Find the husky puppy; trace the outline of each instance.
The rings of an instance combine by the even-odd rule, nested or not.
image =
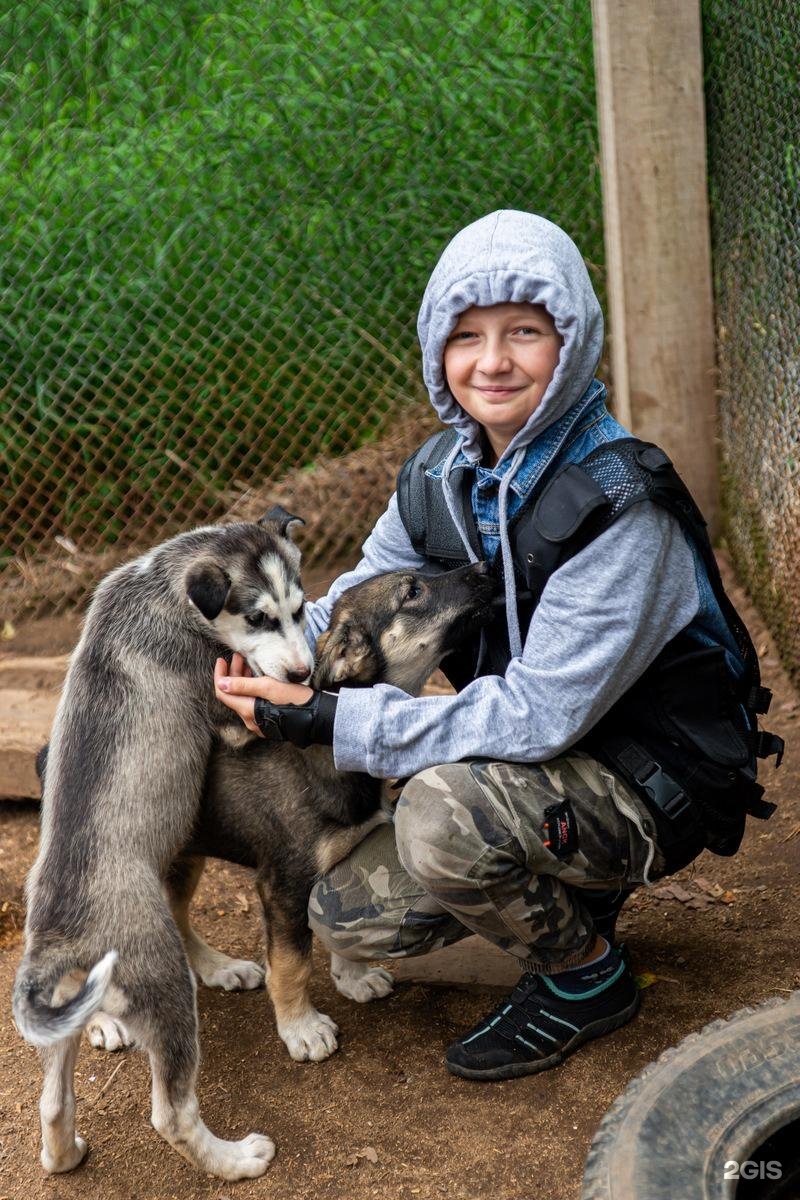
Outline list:
[[[307,916],[308,896],[317,878],[345,856],[375,826],[388,819],[381,781],[359,773],[337,773],[329,746],[301,750],[289,744],[275,745],[256,739],[238,753],[222,748],[213,755],[197,824],[184,858],[173,867],[176,919],[189,939],[188,905],[203,864],[191,855],[213,856],[253,868],[264,912],[267,947],[267,984],[275,1010],[278,1032],[294,1060],[323,1060],[336,1049],[337,1027],[329,1017],[317,1011],[310,1001],[311,939]],[[334,606],[328,631],[319,637],[313,687],[334,690],[344,684],[366,686],[383,681],[418,695],[428,677],[460,640],[490,615],[495,586],[483,562],[435,576],[402,570],[375,577],[345,591]],[[331,973],[338,991],[352,999],[364,1001],[389,994],[393,978],[387,971],[333,955]]]
[[[14,1019],[22,1036],[42,1049],[44,1084],[40,1105],[43,1167],[49,1172],[69,1171],[83,1159],[87,1144],[75,1133],[73,1073],[81,1031],[97,1008],[123,1019],[138,1043],[149,1052],[152,1076],[152,1122],[159,1133],[196,1167],[229,1180],[262,1175],[275,1153],[271,1140],[257,1133],[233,1143],[215,1138],[200,1120],[195,1092],[198,1052],[194,977],[162,884],[195,827],[212,740],[217,729],[240,725],[214,697],[211,679],[216,657],[239,650],[253,671],[297,682],[308,680],[314,663],[303,632],[303,596],[298,574],[300,557],[288,534],[297,519],[278,507],[258,523],[203,528],[178,536],[112,573],[98,586],[68,672],[49,746],[43,792],[40,851],[27,883],[26,943],[13,994]]]

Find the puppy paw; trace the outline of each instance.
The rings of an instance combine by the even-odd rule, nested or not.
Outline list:
[[[331,975],[337,990],[346,997],[360,1003],[364,1003],[387,996],[393,991],[394,978],[390,972],[382,968],[372,967],[365,963],[353,962],[334,956],[331,966]]]
[[[296,1061],[322,1061],[331,1055],[338,1047],[337,1037],[338,1028],[330,1017],[312,1008],[301,1017],[278,1024],[278,1033],[285,1044],[291,1057]]]
[[[204,964],[197,972],[203,984],[208,987],[222,989],[227,991],[256,989],[262,987],[265,981],[265,971],[258,963],[246,960],[227,959],[221,964]]]
[[[111,1052],[127,1049],[133,1045],[134,1040],[126,1028],[123,1022],[106,1014],[101,1011],[96,1013],[86,1028],[87,1037],[92,1047]]]
[[[85,1156],[87,1151],[87,1143],[83,1138],[76,1134],[72,1148],[55,1153],[43,1147],[40,1156],[40,1160],[45,1171],[49,1174],[68,1172],[78,1166]]]
[[[211,1166],[212,1172],[229,1181],[233,1181],[246,1178],[255,1178],[264,1174],[275,1155],[275,1144],[265,1135],[252,1133],[240,1141],[225,1144],[226,1150],[219,1157],[219,1161]]]
[[[217,730],[218,735],[223,742],[232,750],[240,750],[251,742],[257,740],[257,735],[253,734],[244,726],[239,723],[235,725],[231,724],[220,725]]]

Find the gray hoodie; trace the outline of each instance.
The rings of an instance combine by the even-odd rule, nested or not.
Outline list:
[[[383,778],[412,775],[429,766],[476,757],[532,762],[548,760],[574,744],[640,676],[668,641],[696,617],[700,605],[694,557],[678,522],[662,509],[638,504],[550,577],[521,646],[512,584],[507,587],[507,610],[512,657],[504,676],[480,676],[455,696],[411,697],[387,684],[368,689],[341,689],[334,729],[334,756],[337,768],[363,770]],[[520,301],[546,305],[563,340],[558,366],[540,404],[504,452],[498,467],[507,464],[499,492],[500,543],[507,581],[513,580],[506,524],[508,490],[523,461],[528,468],[537,455],[548,462],[563,449],[571,428],[569,412],[578,411],[592,381],[603,345],[602,314],[582,259],[572,240],[553,223],[528,213],[500,210],[463,229],[446,248],[426,288],[418,320],[425,382],[439,419],[459,430],[459,441],[443,467],[443,484],[448,497],[448,477],[457,459],[478,463],[481,453],[480,429],[449,392],[442,365],[443,349],[460,313],[471,306]],[[326,628],[334,600],[348,587],[375,574],[404,567],[434,569],[412,547],[393,498],[364,545],[359,565],[335,581],[326,597],[307,608],[310,641]],[[604,421],[619,432],[599,436],[625,436],[607,413]]]

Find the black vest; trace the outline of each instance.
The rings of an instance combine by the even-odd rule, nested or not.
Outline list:
[[[758,731],[757,714],[767,712],[772,693],[761,687],[758,658],[745,626],[724,589],[702,515],[664,451],[631,436],[599,446],[578,464],[556,465],[508,524],[522,640],[550,575],[606,529],[634,504],[650,501],[668,509],[688,533],[702,558],[712,589],[745,667],[739,680],[729,671],[723,647],[707,647],[683,632],[667,644],[653,664],[580,743],[580,747],[621,773],[647,802],[656,822],[659,845],[667,857],[669,870],[678,870],[705,846],[719,854],[734,854],[742,838],[746,813],[767,818],[775,808],[761,799],[764,790],[756,782],[755,758],[783,752],[781,739]],[[425,473],[444,459],[455,442],[456,432],[447,430],[432,436],[401,468],[397,491],[400,516],[416,550],[432,562],[451,569],[469,560],[445,502],[441,480]],[[501,610],[483,633],[483,655],[478,636],[444,661],[441,668],[458,690],[478,674],[504,674],[510,659],[505,612]],[[464,473],[457,499],[464,528],[477,555],[483,553],[471,505],[471,473]]]

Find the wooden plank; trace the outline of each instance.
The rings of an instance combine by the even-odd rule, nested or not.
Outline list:
[[[50,655],[38,655],[5,653],[0,655],[0,679],[6,672],[27,670],[44,671],[59,674],[62,678],[66,671],[68,666],[70,654]]]
[[[602,164],[614,407],[619,420],[638,435],[658,443],[670,454],[713,529],[717,518],[715,355],[707,184],[700,6],[695,0],[593,0],[595,55]]]
[[[25,690],[47,688],[59,691],[63,683],[69,661],[69,655],[46,656],[7,654],[0,654],[0,688],[17,688]]]
[[[38,798],[41,791],[35,769],[35,756],[48,739],[59,697],[58,690],[3,687],[0,691],[0,798]]]

